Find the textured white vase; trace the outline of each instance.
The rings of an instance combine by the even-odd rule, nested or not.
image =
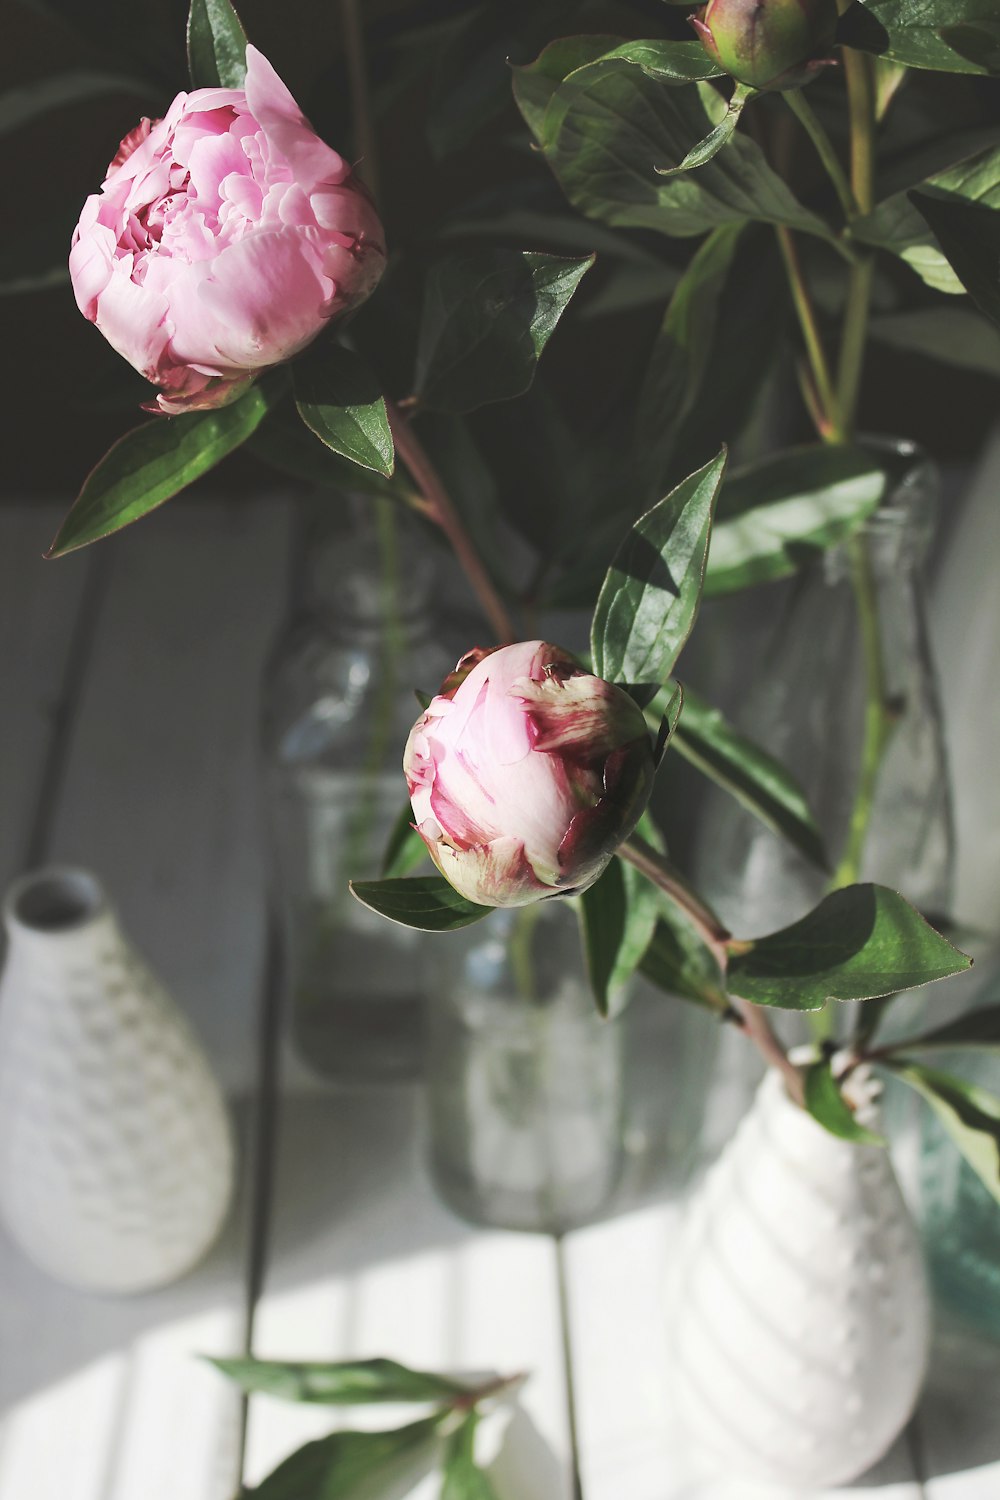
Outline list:
[[[924,1267],[915,1230],[884,1148],[851,1144],[833,1137],[790,1101],[779,1076],[771,1071],[762,1083],[752,1108],[691,1202],[668,1292],[672,1359],[672,1397],[684,1432],[731,1474],[809,1489],[844,1483],[863,1473],[887,1451],[913,1411],[926,1371],[930,1314]]]
[[[178,1009],[129,944],[94,877],[81,870],[53,868],[27,876],[13,885],[4,906],[9,951],[0,986],[0,1212],[12,1236],[40,1267],[63,1282],[98,1292],[131,1293],[167,1284],[195,1265],[215,1240],[227,1213],[234,1181],[234,1151],[228,1111],[206,1058]]]

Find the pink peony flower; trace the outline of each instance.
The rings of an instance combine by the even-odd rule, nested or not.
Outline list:
[[[161,390],[155,406],[168,413],[220,406],[234,399],[264,369],[287,360],[315,338],[329,320],[366,298],[378,281],[385,264],[384,236],[376,210],[346,162],[315,135],[264,55],[249,46],[245,89],[209,88],[178,94],[162,121],[143,121],[123,140],[99,194],[88,197],[74,236],[69,265],[77,304],[119,353]]]
[[[641,710],[622,689],[585,672],[566,651],[535,640],[467,655],[411,730],[403,757],[416,827],[441,873],[468,900],[491,906],[519,906],[556,894],[572,894],[593,884],[642,814],[652,787],[654,764],[650,739]]]

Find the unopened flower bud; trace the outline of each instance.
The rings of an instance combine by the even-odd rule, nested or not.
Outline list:
[[[641,711],[624,690],[588,673],[565,651],[538,640],[467,654],[415,724],[407,742],[403,761],[416,826],[441,874],[468,900],[491,906],[521,906],[555,894],[573,894],[593,884],[640,817],[652,789],[654,762],[650,737]]]
[[[708,54],[734,79],[757,90],[782,89],[799,86],[827,61],[837,17],[836,0],[709,0],[690,20]]]

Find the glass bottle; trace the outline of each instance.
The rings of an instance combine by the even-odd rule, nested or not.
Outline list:
[[[435,982],[429,1009],[428,1105],[431,1173],[439,1194],[459,1215],[473,1223],[555,1234],[593,1218],[611,1199],[619,1182],[623,1153],[623,1052],[621,1023],[598,1018],[585,973],[575,914],[564,900],[547,900],[530,907],[495,911],[488,919],[434,946]]]
[[[453,661],[436,637],[430,607],[434,573],[416,530],[401,532],[382,514],[377,532],[348,537],[327,532],[311,550],[306,563],[306,608],[278,642],[267,672],[264,695],[264,734],[268,806],[275,870],[284,918],[292,1035],[297,1052],[313,1070],[342,1083],[390,1082],[415,1077],[422,1067],[424,1007],[419,932],[389,924],[360,905],[348,892],[349,879],[377,877],[386,841],[407,800],[400,756],[418,710],[413,689],[435,692]]]
[[[938,473],[911,443],[871,441],[891,462],[894,479],[883,502],[851,539],[862,551],[875,607],[879,661],[892,725],[878,771],[858,876],[896,888],[927,915],[940,917],[950,911],[954,856],[952,812],[942,716],[926,624],[925,555],[937,516]],[[866,708],[864,647],[849,543],[821,552],[792,579],[751,596],[770,616],[771,632],[757,635],[757,658],[744,664],[745,690],[733,716],[739,727],[791,771],[804,791],[834,867],[844,851],[859,782]],[[696,883],[738,936],[756,937],[795,922],[823,898],[831,879],[726,794],[714,788],[706,796],[694,858]],[[903,1188],[915,1195],[919,1146],[918,1115],[910,1091],[889,1081],[883,1110]],[[720,1057],[729,1067],[730,1104],[737,1115],[748,1106],[760,1067],[739,1036],[724,1036]],[[818,1022],[784,1015],[776,1022],[787,1044],[807,1040],[828,1025],[834,1037],[846,1037],[857,1016],[855,1007],[830,1006]],[[879,1034],[885,1038],[914,1029],[927,1002],[923,991],[907,996],[887,1012]]]
[[[893,720],[879,771],[859,876],[897,888],[924,912],[940,915],[949,909],[953,861],[951,802],[941,713],[927,634],[923,565],[934,522],[938,484],[936,471],[910,443],[878,444],[897,460],[901,473],[886,499],[855,535],[864,552],[875,600],[884,696]],[[793,773],[807,796],[834,864],[843,851],[859,779],[865,715],[865,673],[859,615],[847,545],[825,551],[769,599],[776,612],[772,636],[746,674],[747,685],[738,725]],[[696,854],[697,881],[728,924],[740,935],[755,936],[793,922],[823,898],[829,878],[729,797],[713,790],[706,802]]]

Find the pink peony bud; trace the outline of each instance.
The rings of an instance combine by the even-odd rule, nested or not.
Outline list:
[[[654,766],[651,742],[641,710],[622,689],[588,673],[565,651],[538,640],[468,654],[411,730],[403,760],[416,826],[441,874],[467,899],[488,906],[519,906],[556,894],[571,894],[591,886],[639,819],[652,789]]]
[[[705,48],[720,67],[738,81],[759,90],[794,87],[808,80],[818,68],[833,60],[823,54],[831,47],[837,18],[836,0],[709,0],[690,20]]]
[[[119,353],[160,390],[156,406],[166,413],[221,406],[234,399],[264,369],[287,360],[315,338],[328,321],[365,298],[377,284],[385,263],[384,237],[376,210],[346,162],[315,135],[265,56],[249,46],[245,89],[213,88],[179,94],[162,120],[141,122],[122,142],[99,194],[88,197],[74,236],[69,265],[77,304]]]

